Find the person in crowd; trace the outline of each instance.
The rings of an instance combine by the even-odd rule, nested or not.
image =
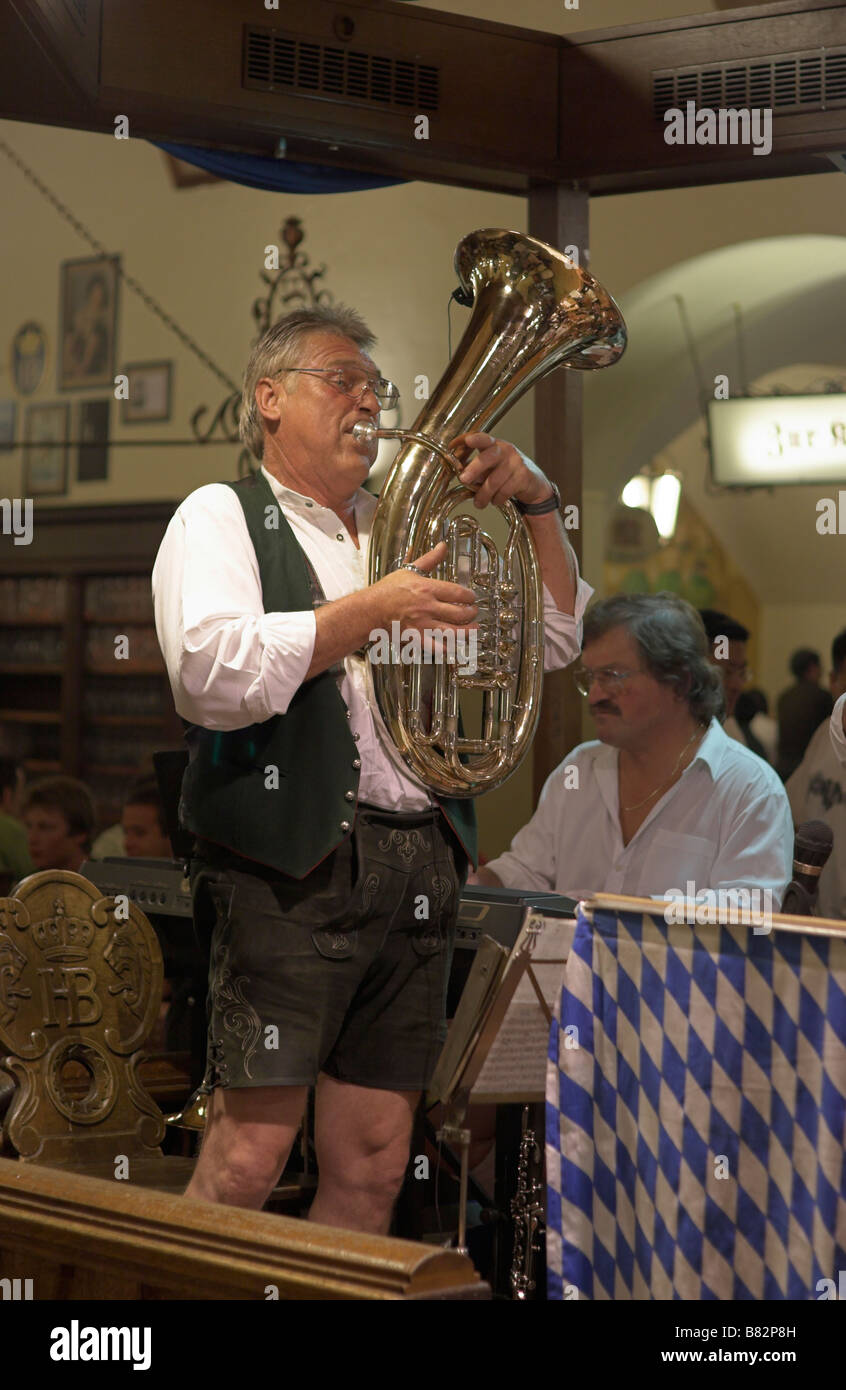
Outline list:
[[[14,758],[0,756],[0,890],[4,893],[15,883],[33,871],[33,865],[27,843],[27,831],[18,816],[23,795],[24,777],[23,768]]]
[[[25,793],[22,806],[22,818],[26,828],[29,852],[35,869],[59,869],[79,872],[80,866],[89,856],[95,824],[94,804],[90,791],[82,781],[68,776],[57,775],[44,778],[32,784]]]
[[[723,728],[728,736],[742,743],[746,743],[735,715],[737,701],[749,677],[747,654],[747,645],[750,635],[749,630],[736,620],[719,610],[701,609],[699,613],[707,635],[711,660],[718,670],[722,680],[724,703]]]
[[[379,441],[358,439],[352,430],[397,403],[398,394],[368,353],[374,339],[357,312],[336,306],[294,311],[274,324],[255,346],[245,371],[240,435],[262,466],[239,484],[202,486],[176,509],[152,573],[156,622],[178,713],[185,719],[190,762],[182,784],[182,823],[197,839],[191,870],[199,931],[209,924],[209,1121],[188,1196],[260,1208],[278,1179],[300,1124],[308,1086],[316,1084],[315,1135],[320,1179],[309,1218],[337,1226],[384,1233],[407,1168],[413,1117],[445,1037],[445,1000],[459,896],[476,845],[473,811],[466,799],[437,797],[406,767],[377,712],[369,662],[361,652],[373,633],[450,631],[466,637],[478,611],[473,590],[431,576],[446,554],[445,543],[368,585],[366,555],[376,499],[363,489]],[[557,490],[514,446],[475,431],[457,441],[476,506],[511,498],[527,517],[544,579],[545,661],[552,670],[578,655],[581,613],[589,596],[561,520]],[[265,1045],[271,1024],[278,1030],[278,1047]]]
[[[833,850],[820,876],[817,909],[820,916],[839,919],[846,919],[846,774],[831,739],[829,721],[824,721],[813,734],[802,761],[785,784],[796,826],[807,820],[820,820],[830,826],[833,833]],[[834,638],[831,651],[832,667],[830,675],[830,688],[833,697],[838,703],[846,690],[846,628]]]
[[[768,700],[764,692],[755,687],[744,691],[738,696],[735,708],[735,719],[742,737],[742,741],[756,753],[773,765],[776,758],[778,727],[776,722],[769,714]]]
[[[776,766],[780,776],[786,781],[800,764],[813,734],[823,722],[830,718],[833,704],[831,694],[820,685],[821,665],[819,653],[805,648],[795,651],[790,659],[789,668],[794,678],[794,684],[782,693],[777,702],[777,712],[779,731],[778,753]]]
[[[172,859],[172,851],[157,783],[154,777],[138,780],[129,790],[123,807],[121,822],[127,857],[136,857]]]
[[[126,857],[127,853],[123,829],[121,822],[115,822],[99,833],[94,840],[90,856],[91,860],[100,860],[111,857]]]
[[[658,897],[673,893],[689,896],[688,883],[697,890],[770,890],[773,911],[779,904],[792,869],[793,826],[784,786],[766,762],[726,734],[721,725],[724,686],[711,659],[705,629],[695,610],[679,597],[666,594],[611,597],[597,602],[585,615],[582,663],[573,673],[579,690],[588,698],[599,739],[577,746],[548,778],[533,818],[515,835],[509,850],[479,870],[475,881],[512,888],[550,890],[579,899],[598,891]]]

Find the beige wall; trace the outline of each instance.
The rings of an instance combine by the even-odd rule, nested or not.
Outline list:
[[[177,191],[171,184],[162,152],[144,142],[0,121],[0,134],[69,208],[219,366],[237,383],[253,336],[252,303],[261,293],[266,245],[279,243],[280,226],[288,216],[301,217],[306,234],[304,248],[314,265],[327,264],[324,283],[337,298],[358,306],[379,337],[379,364],[396,379],[405,398],[406,421],[416,414],[412,379],[423,372],[435,383],[447,358],[446,305],[453,286],[452,255],[460,237],[475,226],[506,224],[521,227],[526,213],[522,200],[414,184],[355,194],[295,197],[222,184]],[[212,446],[168,450],[142,447],[145,438],[190,438],[189,418],[201,404],[216,409],[227,390],[124,285],[119,295],[118,368],[127,361],[166,358],[175,362],[173,418],[169,425],[122,426],[115,409],[112,430],[117,441],[136,440],[139,446],[113,449],[108,482],[72,484],[57,505],[181,497],[206,481],[234,476],[237,448]],[[82,239],[0,153],[0,175],[6,206],[14,211],[0,226],[0,253],[6,269],[0,315],[3,373],[0,397],[10,393],[6,346],[22,321],[33,318],[46,328],[51,350],[46,376],[30,402],[102,397],[104,390],[58,392],[56,372],[60,262],[93,254]],[[0,493],[18,495],[21,484],[21,455],[0,454]],[[453,308],[454,340],[467,311]]]
[[[761,657],[754,672],[755,683],[761,686],[770,699],[771,713],[775,714],[775,702],[784,689],[794,682],[787,665],[791,654],[800,647],[809,647],[819,652],[822,661],[823,683],[827,686],[830,667],[831,645],[833,638],[846,628],[846,603],[821,602],[817,604],[765,604],[762,613],[762,642],[760,647]]]

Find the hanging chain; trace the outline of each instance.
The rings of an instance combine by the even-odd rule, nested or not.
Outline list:
[[[125,271],[118,259],[117,272],[120,278],[187,348],[215,375],[233,392],[240,393],[240,388],[144,289],[136,279]],[[99,255],[111,258],[112,254],[97,239],[41,180],[4,140],[0,139],[0,149],[53,207],[89,245]]]

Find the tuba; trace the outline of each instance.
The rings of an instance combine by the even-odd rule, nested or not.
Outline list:
[[[403,441],[380,497],[370,537],[370,583],[446,541],[449,552],[434,576],[473,588],[478,606],[475,661],[453,658],[444,632],[434,656],[430,691],[422,680],[422,661],[402,664],[394,650],[391,662],[372,666],[376,698],[387,729],[408,766],[435,792],[452,797],[471,797],[497,787],[511,775],[527,752],[539,719],[543,673],[543,584],[529,528],[511,500],[499,507],[508,529],[501,553],[475,516],[462,514],[474,491],[455,479],[465,465],[451,450],[450,443],[469,431],[486,431],[533,385],[558,365],[589,371],[615,363],[626,346],[625,324],[615,302],[595,279],[555,249],[527,235],[505,230],[476,230],[456,247],[455,265],[462,291],[458,301],[473,307],[471,317],[459,345],[437,387],[410,430],[382,428],[363,422],[352,431],[359,438],[397,438]],[[475,737],[464,736],[459,706],[463,691],[480,691],[479,726]]]

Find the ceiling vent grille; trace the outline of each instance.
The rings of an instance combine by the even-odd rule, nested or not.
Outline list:
[[[289,92],[302,96],[344,101],[381,108],[433,112],[439,109],[439,73],[437,67],[410,60],[352,50],[341,46],[324,44],[274,30],[247,28],[245,32],[243,86],[252,90]]]
[[[744,63],[731,62],[700,67],[658,71],[653,73],[653,112],[656,119],[663,120],[665,111],[670,108],[684,108],[687,101],[693,101],[698,108],[769,108],[777,115],[825,110],[846,104],[846,46],[750,59]]]

